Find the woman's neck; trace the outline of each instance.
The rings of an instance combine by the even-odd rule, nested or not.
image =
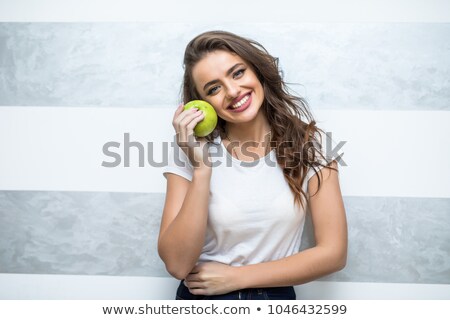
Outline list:
[[[267,140],[271,128],[265,116],[261,116],[261,117],[254,119],[254,121],[243,123],[227,123],[225,127],[225,131],[228,138],[232,141],[243,143],[247,141],[261,142]]]

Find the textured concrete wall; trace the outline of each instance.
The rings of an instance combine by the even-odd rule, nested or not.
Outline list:
[[[156,251],[156,244],[160,218],[164,200],[164,194],[66,192],[30,192],[2,191],[0,195],[0,273],[75,274],[99,275],[162,276],[167,275]],[[345,197],[345,205],[348,213],[349,235],[349,255],[347,268],[326,278],[331,280],[361,282],[442,283],[450,283],[449,257],[450,241],[450,199]],[[309,222],[304,233],[303,248],[311,246],[314,242]]]
[[[209,29],[224,29],[259,40],[273,55],[278,56],[287,82],[298,83],[291,87],[310,101],[312,108],[370,110],[450,110],[450,24],[230,24],[212,25],[160,23],[0,23],[0,106],[90,106],[110,108],[117,106],[143,106],[149,108],[177,103],[182,72],[182,56],[185,45],[196,34]],[[0,190],[0,272],[11,273],[136,275],[162,276],[167,274],[156,252],[156,242],[164,194],[152,194],[52,191],[44,192]],[[345,197],[349,226],[349,260],[346,269],[325,279],[347,281],[433,283],[450,283],[450,199],[444,198]],[[304,245],[311,244],[311,233],[307,229]]]
[[[314,102],[314,108],[426,109],[450,110],[450,77],[449,44],[450,24],[236,24],[211,25],[170,23],[3,23],[0,26],[0,105],[34,106],[39,105],[60,106],[145,106],[175,104],[180,87],[182,56],[184,48],[190,39],[201,32],[212,29],[223,29],[253,38],[262,43],[273,55],[278,57],[287,81],[298,84],[292,88]]]

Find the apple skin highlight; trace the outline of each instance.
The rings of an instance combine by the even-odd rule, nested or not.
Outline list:
[[[194,131],[195,136],[200,137],[204,137],[210,134],[215,128],[217,124],[218,119],[217,114],[212,106],[208,102],[201,100],[193,100],[184,105],[184,110],[188,110],[192,108],[196,108],[204,113],[204,119],[195,126]]]

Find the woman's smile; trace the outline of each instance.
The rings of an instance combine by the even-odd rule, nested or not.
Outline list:
[[[232,111],[233,112],[241,112],[245,110],[251,105],[252,99],[251,92],[247,94],[245,94],[242,98],[242,96],[237,99],[234,100],[232,104],[228,109]],[[238,100],[235,103],[234,101]]]

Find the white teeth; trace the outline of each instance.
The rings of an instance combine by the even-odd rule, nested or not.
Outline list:
[[[240,99],[242,100],[236,103],[237,104],[232,105],[233,110],[234,109],[238,108],[244,104],[249,100],[249,95],[247,95],[242,99]]]

